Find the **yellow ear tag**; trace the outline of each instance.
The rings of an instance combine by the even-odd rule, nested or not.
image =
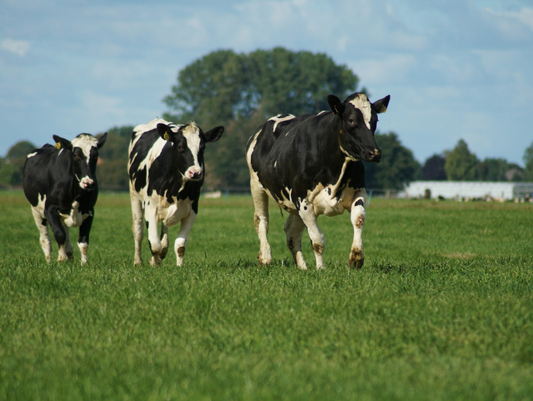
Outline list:
[[[162,137],[166,140],[169,141],[170,139],[168,132],[165,132],[164,136]]]
[[[54,146],[55,148],[59,150],[60,148],[61,150],[61,143],[57,142]]]
[[[344,134],[344,132],[341,128],[340,130],[340,134]]]

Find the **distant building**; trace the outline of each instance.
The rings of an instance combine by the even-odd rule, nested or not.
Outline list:
[[[508,200],[533,197],[533,183],[511,182],[479,182],[457,181],[416,181],[410,183],[405,189],[405,197],[410,198],[428,197],[435,198],[441,197],[449,199],[460,198],[491,198],[504,200]]]

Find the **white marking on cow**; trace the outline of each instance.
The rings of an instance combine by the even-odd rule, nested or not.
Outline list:
[[[63,223],[67,227],[79,227],[87,216],[88,215],[82,215],[79,208],[79,202],[75,201],[72,204],[70,214],[59,213]]]
[[[91,149],[98,146],[98,140],[91,135],[85,134],[81,134],[74,138],[71,142],[73,147],[79,147],[82,151],[88,162],[90,158]]]
[[[365,123],[368,129],[370,129],[370,122],[372,114],[371,105],[366,95],[361,93],[349,102],[351,104],[362,112]]]
[[[200,134],[200,129],[195,123],[191,123],[182,130],[182,133],[185,138],[187,142],[187,146],[190,150],[193,156],[194,160],[194,164],[188,168],[184,175],[184,179],[188,180],[195,176],[195,175],[199,174],[198,178],[200,178],[203,173],[203,166],[201,166],[198,159],[198,155],[200,150],[201,141]]]
[[[323,114],[329,112],[325,110],[322,111],[321,111],[316,115],[319,116]]]
[[[341,152],[345,154],[347,158],[348,159],[355,162],[361,160],[356,158],[348,152],[341,146],[339,146],[341,151]]]
[[[290,114],[284,117],[280,117],[281,115],[282,114],[277,114],[279,115],[270,118],[269,121],[274,121],[273,132],[275,132],[277,128],[277,125],[282,122],[291,120],[295,118],[295,116]]]
[[[30,158],[36,155],[37,155],[38,152],[34,152],[29,154],[28,153],[27,158]]]

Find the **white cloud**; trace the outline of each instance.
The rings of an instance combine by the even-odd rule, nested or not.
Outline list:
[[[28,41],[8,39],[4,39],[1,43],[1,47],[2,49],[18,55],[24,57],[31,47]]]

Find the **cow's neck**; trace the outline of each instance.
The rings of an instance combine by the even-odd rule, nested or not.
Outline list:
[[[330,153],[325,157],[330,158],[332,162],[331,166],[333,175],[337,178],[336,182],[332,184],[330,198],[331,203],[337,196],[337,192],[343,189],[341,186],[345,173],[349,163],[358,161],[344,149],[343,149],[340,138],[341,135],[347,135],[342,131],[342,127],[339,122],[338,124],[332,124],[335,126],[334,131],[335,129],[334,135],[330,135],[331,140],[324,147],[325,152]],[[333,118],[337,120],[337,116]]]

